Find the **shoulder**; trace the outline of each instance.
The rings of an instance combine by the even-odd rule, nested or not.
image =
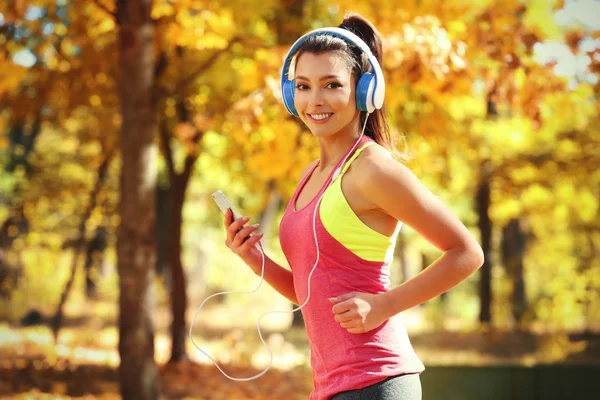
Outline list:
[[[443,207],[438,198],[431,193],[419,180],[416,176],[407,166],[393,158],[391,154],[382,146],[375,144],[368,147],[357,159],[355,184],[362,196],[372,209],[378,209],[411,226],[420,226],[423,221],[427,221],[432,213],[440,213]],[[447,214],[446,209],[442,213]]]
[[[473,264],[479,263],[481,259],[481,249],[471,234],[454,213],[441,200],[422,184],[413,172],[402,163],[396,160],[381,146],[372,144],[363,151],[356,160],[356,185],[362,196],[372,209],[379,210],[410,226],[433,245],[443,251],[453,248],[472,249],[469,253],[475,255]]]
[[[366,191],[378,186],[384,188],[392,181],[399,183],[414,175],[404,164],[393,158],[389,151],[377,143],[373,143],[365,148],[355,161],[356,165],[356,181],[360,188]]]
[[[318,164],[319,159],[316,159],[307,165],[302,171],[298,180],[300,182],[301,182],[309,171],[314,167],[317,162]]]

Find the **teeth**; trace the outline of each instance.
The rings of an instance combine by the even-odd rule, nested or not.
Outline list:
[[[328,117],[333,114],[312,114],[311,116],[313,119],[320,120],[328,118]]]

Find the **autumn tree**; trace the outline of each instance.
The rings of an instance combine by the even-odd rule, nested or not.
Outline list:
[[[153,312],[154,297],[153,284],[155,252],[154,231],[154,189],[156,182],[156,154],[153,139],[156,128],[153,99],[154,73],[154,28],[151,16],[152,0],[122,1],[117,2],[116,14],[119,31],[119,81],[122,121],[120,146],[121,154],[121,178],[119,211],[121,222],[119,228],[117,248],[120,292],[119,309],[119,342],[121,395],[126,399],[157,399],[159,394],[158,387],[158,372],[154,359],[154,335]]]
[[[590,57],[589,70],[598,75],[598,49],[582,46],[596,32],[558,31],[546,2],[503,1],[499,3],[440,1],[389,2],[354,1],[350,7],[372,20],[383,35],[387,111],[393,131],[404,136],[414,156],[408,164],[429,188],[441,196],[480,239],[487,256],[483,270],[459,288],[469,293],[468,301],[480,300],[480,321],[492,324],[508,315],[516,322],[540,321],[572,323],[594,320],[597,310],[598,160],[598,83],[580,81],[574,86],[534,59],[534,46],[551,38],[564,40],[577,55]],[[156,122],[157,165],[161,195],[157,200],[159,252],[166,255],[172,314],[172,362],[186,359],[185,345],[188,274],[198,266],[185,265],[181,255],[198,241],[193,235],[221,222],[218,210],[211,211],[210,193],[225,182],[214,177],[214,170],[228,170],[226,182],[239,197],[240,207],[260,221],[274,235],[282,208],[295,189],[300,170],[319,155],[315,140],[298,119],[290,116],[281,105],[279,82],[282,60],[293,40],[311,28],[337,25],[348,6],[345,2],[244,0],[232,3],[185,0],[176,2],[156,1],[152,3],[153,57],[139,60],[152,65],[153,80],[140,72],[138,77],[151,86],[149,98],[137,112],[152,113],[145,125],[123,131],[125,140]],[[41,257],[49,267],[57,263],[63,251],[70,251],[73,258],[59,269],[59,286],[68,289],[76,268],[89,266],[96,248],[112,250],[119,221],[118,151],[98,186],[98,175],[122,128],[122,110],[136,116],[119,101],[122,78],[119,50],[135,48],[137,36],[120,30],[113,1],[86,2],[41,0],[4,2],[0,7],[6,22],[1,26],[0,111],[2,177],[0,245],[3,251],[1,279],[9,280],[36,264],[30,257]],[[422,251],[424,260],[431,260],[434,252],[408,231],[402,247]],[[186,213],[209,215],[197,226],[186,219]],[[68,290],[58,295],[51,296],[52,304],[66,303]],[[149,160],[149,136],[137,148]],[[202,191],[189,198],[190,186]],[[219,153],[207,163],[201,160],[212,153]],[[107,242],[97,239],[105,229]],[[148,201],[140,209],[150,210]]]
[[[530,225],[531,219],[537,218],[538,210],[514,205],[522,195],[524,200],[534,193],[560,170],[573,177],[575,165],[586,183],[581,188],[588,200],[595,190],[588,182],[594,182],[593,163],[598,161],[597,155],[587,153],[595,140],[590,141],[592,115],[589,86],[584,84],[570,90],[565,79],[555,75],[551,65],[540,65],[534,56],[534,45],[560,36],[550,8],[541,2],[524,3],[506,0],[499,4],[422,1],[404,3],[400,8],[394,2],[379,2],[375,8],[371,2],[354,2],[352,8],[362,13],[375,23],[383,36],[386,85],[386,103],[393,131],[404,135],[416,156],[410,165],[434,191],[441,193],[468,226],[478,233],[487,260],[475,279],[479,279],[480,321],[485,324],[492,324],[493,307],[499,308],[500,302],[494,302],[493,289],[505,284],[503,280],[491,280],[495,257],[502,249],[494,247],[492,240],[494,233],[505,231],[506,237],[504,251],[512,253],[504,261],[512,290],[513,316],[518,321],[551,304],[533,283],[527,264],[542,260],[532,250],[538,245],[531,238],[548,237],[540,227]],[[295,124],[296,120],[281,110],[278,85],[280,62],[288,47],[271,50],[263,85],[238,102],[230,114],[230,122],[225,127],[232,141],[229,155],[234,159],[241,159],[249,173],[256,179],[266,182],[274,180],[285,201],[293,191],[298,170],[316,156],[313,142],[303,127]],[[314,17],[316,26],[331,26],[340,21],[346,4],[336,3]],[[569,146],[586,149],[585,157],[569,158],[568,163],[555,163]],[[517,176],[526,171],[530,177],[524,187]],[[568,247],[561,256],[565,261],[576,248]],[[576,132],[563,130],[574,123],[581,127]],[[550,147],[557,140],[564,143],[562,150]],[[547,197],[553,208],[559,206],[555,199]],[[590,201],[585,210],[592,212],[595,202]],[[530,282],[531,293],[526,294],[526,282]],[[542,158],[540,148],[548,150]],[[579,296],[568,295],[571,302]],[[584,254],[596,254],[591,248]],[[588,250],[590,244],[579,244]],[[574,293],[566,287],[563,293]],[[539,216],[548,211],[540,209]]]

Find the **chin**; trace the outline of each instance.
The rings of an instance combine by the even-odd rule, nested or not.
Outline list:
[[[329,124],[323,125],[314,125],[310,124],[312,125],[307,125],[307,127],[311,132],[314,136],[320,137],[324,137],[331,136],[335,134],[339,131],[338,127],[332,124],[330,126]]]
[[[321,138],[333,136],[336,133],[329,130],[317,129],[315,130],[311,130],[312,135],[318,138]]]

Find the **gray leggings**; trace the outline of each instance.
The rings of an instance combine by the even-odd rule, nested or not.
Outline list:
[[[407,375],[393,376],[382,381],[364,388],[360,389],[341,392],[333,396],[331,400],[422,400],[422,389],[419,374],[405,374]]]

